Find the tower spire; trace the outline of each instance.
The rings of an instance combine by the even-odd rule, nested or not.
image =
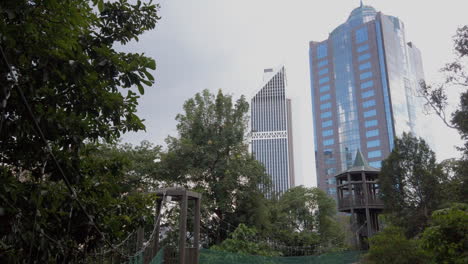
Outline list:
[[[368,166],[369,166],[368,162],[367,161],[364,157],[360,150],[361,149],[358,149],[356,155],[355,160],[353,166],[353,167]]]
[[[364,1],[360,0],[360,7],[363,7],[363,2]]]

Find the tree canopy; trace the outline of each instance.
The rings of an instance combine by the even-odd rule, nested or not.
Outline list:
[[[125,232],[131,230],[150,213],[151,197],[132,192],[136,187],[127,177],[128,162],[124,157],[116,155],[100,156],[101,147],[86,143],[102,141],[112,143],[127,131],[136,131],[144,129],[142,121],[136,114],[139,95],[144,93],[144,87],[154,85],[154,79],[149,70],[155,70],[155,61],[143,54],[120,52],[115,49],[115,45],[124,45],[130,41],[137,41],[140,34],[154,28],[159,18],[157,5],[143,2],[90,0],[65,1],[25,0],[6,0],[0,2],[0,99],[0,191],[1,223],[0,236],[0,251],[7,252],[0,257],[12,262],[28,259],[43,262],[58,262],[83,261],[85,255],[104,243],[110,244],[119,242]]]
[[[317,188],[307,188],[302,186],[298,186],[290,189],[283,194],[279,199],[277,205],[273,205],[272,212],[273,215],[271,221],[276,228],[271,229],[272,236],[278,241],[287,245],[311,247],[320,245],[324,247],[337,248],[344,248],[344,238],[343,229],[338,223],[336,217],[336,202],[324,192]]]
[[[433,254],[437,263],[449,263],[460,264],[468,262],[468,255],[467,251],[468,239],[468,204],[455,204],[448,208],[438,210],[433,213],[431,223],[429,227],[425,229],[422,235],[422,243],[424,248]]]
[[[422,81],[422,94],[426,100],[427,104],[444,122],[447,126],[456,129],[464,141],[464,145],[457,148],[463,152],[463,156],[454,164],[454,178],[459,184],[460,188],[456,189],[452,195],[459,198],[456,201],[461,202],[468,203],[468,73],[467,69],[468,61],[468,25],[464,25],[457,29],[456,35],[454,37],[454,50],[456,58],[451,62],[446,64],[441,70],[445,75],[445,81],[440,84],[427,84]],[[447,91],[452,90],[457,88],[461,89],[459,104],[454,111],[449,116],[448,109],[449,105]]]
[[[401,138],[396,138],[394,148],[389,156],[383,161],[379,180],[381,188],[381,193],[384,203],[386,211],[392,215],[399,226],[404,226],[409,234],[414,235],[420,232],[425,226],[432,212],[437,209],[442,201],[443,194],[440,185],[443,174],[441,166],[437,164],[435,154],[423,139],[404,133]]]
[[[210,243],[219,243],[227,237],[227,229],[231,231],[242,221],[251,226],[261,227],[266,216],[264,203],[265,199],[259,188],[260,184],[267,184],[267,179],[264,167],[254,159],[248,151],[246,135],[248,104],[243,96],[234,102],[231,96],[223,94],[220,89],[216,95],[211,94],[207,89],[185,102],[184,107],[184,113],[177,115],[178,126],[177,124],[178,137],[167,137],[167,152],[161,155],[159,177],[169,183],[176,183],[203,193],[204,220],[203,225],[208,232]]]

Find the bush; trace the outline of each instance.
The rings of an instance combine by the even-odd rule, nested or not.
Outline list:
[[[240,224],[233,233],[230,234],[230,238],[226,239],[219,245],[212,246],[211,249],[216,250],[225,251],[247,255],[273,256],[278,256],[279,252],[272,250],[267,244],[260,242],[255,242],[255,237],[256,239],[258,231],[254,228],[250,228],[243,224]]]
[[[393,264],[422,264],[431,263],[431,259],[427,252],[426,252],[421,248],[419,240],[410,240],[405,237],[403,228],[393,226],[389,226],[381,232],[369,239],[370,248],[368,252],[364,257],[364,263]]]
[[[422,236],[422,243],[424,248],[433,253],[437,263],[452,263],[457,264],[468,263],[468,204],[454,204],[452,207],[435,211],[432,216],[431,225],[427,228],[425,230]]]

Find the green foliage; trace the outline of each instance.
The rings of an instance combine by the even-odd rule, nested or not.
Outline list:
[[[444,175],[441,166],[436,163],[435,153],[429,147],[423,139],[414,137],[410,134],[403,133],[402,138],[395,139],[395,146],[389,157],[383,161],[381,171],[379,178],[381,189],[382,200],[384,201],[386,212],[390,214],[392,220],[395,224],[404,228],[409,236],[414,236],[423,230],[426,225],[432,211],[436,210],[442,201],[443,194],[442,189],[440,184]]]
[[[258,234],[257,230],[254,228],[250,228],[243,224],[240,224],[235,230],[235,231],[230,234],[230,238],[226,239],[219,245],[215,245],[210,248],[214,250],[225,251],[247,255],[272,256],[278,256],[279,252],[272,250],[267,244],[260,242],[256,242]]]
[[[157,173],[159,167],[158,163],[160,159],[161,150],[161,146],[156,146],[148,141],[145,140],[139,143],[141,145],[134,146],[128,143],[122,144],[108,144],[99,146],[99,151],[102,156],[117,156],[123,158],[128,163],[125,167],[125,172],[128,181],[137,186],[140,190],[149,191],[158,187],[159,183],[154,175]]]
[[[161,162],[159,170],[159,177],[168,183],[176,183],[195,190],[203,194],[203,224],[204,229],[208,231],[210,244],[219,243],[228,236],[226,231],[242,222],[261,229],[266,219],[266,208],[263,204],[267,202],[259,190],[260,184],[267,184],[267,179],[264,167],[251,156],[244,137],[246,133],[248,104],[243,96],[234,103],[231,96],[225,95],[220,91],[215,95],[206,90],[201,93],[197,93],[193,98],[186,101],[184,105],[184,113],[177,116],[178,123],[177,128],[179,137],[167,137],[168,151],[161,155]]]
[[[76,200],[71,198],[67,188],[62,181],[52,181],[44,177],[43,183],[32,182],[26,175],[20,183],[12,173],[2,174],[1,199],[9,203],[5,210],[8,218],[8,225],[2,232],[3,251],[6,252],[5,258],[11,261],[31,258],[46,262],[55,261],[61,262],[78,261],[97,248],[106,247],[103,238],[78,205]],[[125,238],[128,234],[139,226],[152,221],[152,209],[155,196],[135,191],[139,185],[126,176],[130,164],[128,159],[121,155],[103,155],[98,146],[88,145],[82,149],[81,174],[81,180],[74,187],[81,202],[105,236],[106,241],[116,244]],[[33,251],[28,249],[33,246]]]
[[[365,259],[364,263],[393,264],[424,264],[431,263],[431,257],[422,249],[418,240],[410,240],[405,237],[404,231],[401,227],[389,226],[369,239],[370,248],[364,259]]]
[[[124,235],[148,218],[153,197],[133,192],[139,186],[128,177],[129,161],[124,157],[107,152],[105,157],[99,153],[105,148],[85,143],[102,141],[111,143],[120,137],[122,133],[144,129],[142,121],[136,114],[138,93],[143,94],[145,86],[151,86],[155,80],[149,71],[156,69],[154,60],[141,54],[118,52],[113,47],[138,39],[138,35],[155,27],[157,20],[157,5],[138,2],[133,4],[126,1],[80,0],[73,1],[43,0],[6,0],[0,2],[0,45],[11,68],[7,66],[2,56],[0,66],[0,147],[0,183],[0,206],[4,212],[0,217],[0,252],[6,252],[1,258],[6,258],[7,262],[21,262],[27,259],[42,263],[79,261],[106,241],[117,244]],[[77,195],[72,195],[64,182],[63,176],[49,150],[49,146]],[[20,92],[22,91],[33,113],[32,118]],[[88,218],[78,204],[79,199],[93,221]],[[36,130],[35,121],[43,132],[45,139]],[[97,223],[102,233],[92,223]]]
[[[437,85],[429,85],[423,82],[421,91],[427,103],[434,111],[445,123],[449,127],[456,129],[460,133],[461,137],[464,141],[464,146],[460,146],[459,150],[463,151],[463,156],[455,165],[453,169],[455,173],[454,180],[459,187],[451,190],[452,201],[468,203],[468,88],[468,72],[466,68],[468,64],[468,45],[466,45],[468,38],[468,25],[458,28],[454,40],[454,49],[456,57],[453,62],[446,64],[441,70],[445,75],[445,82]],[[446,91],[447,89],[461,88],[460,101],[459,105],[451,115],[451,120],[447,115],[448,97]]]
[[[336,214],[335,201],[316,188],[310,189],[301,186],[288,190],[278,201],[275,197],[267,201],[260,189],[268,189],[269,183],[264,167],[249,154],[244,136],[246,132],[248,106],[243,96],[233,103],[231,96],[226,96],[220,90],[216,96],[205,90],[184,103],[184,113],[177,116],[179,136],[167,138],[168,148],[167,152],[161,154],[161,161],[157,170],[157,177],[165,182],[179,184],[203,193],[203,216],[202,227],[208,234],[208,240],[204,243],[220,245],[224,239],[224,247],[248,247],[249,239],[239,245],[237,240],[225,240],[234,227],[243,224],[254,227],[258,232],[258,239],[274,241],[281,245],[302,246],[312,248],[318,245],[325,245],[325,251],[344,247],[342,230],[335,218]],[[245,231],[239,228],[238,232]]]
[[[236,264],[240,263],[257,264],[301,264],[308,263],[313,264],[317,263],[324,264],[347,264],[358,263],[361,253],[360,251],[356,251],[338,252],[320,255],[310,256],[270,256],[248,255],[208,249],[202,249],[200,252],[200,263],[207,264]]]
[[[455,204],[452,207],[435,211],[432,215],[431,225],[425,229],[422,235],[422,241],[424,248],[433,253],[437,263],[450,263],[457,264],[468,263],[468,204]]]
[[[395,149],[383,163],[380,179],[383,198],[390,222],[400,227],[390,227],[370,239],[369,259],[375,263],[429,263],[428,253],[436,263],[467,263],[468,227],[467,201],[468,197],[468,93],[468,75],[466,69],[468,54],[468,25],[458,28],[455,38],[455,53],[458,57],[441,70],[446,74],[445,82],[435,86],[428,85],[422,82],[422,94],[431,108],[440,116],[447,126],[458,130],[465,143],[460,149],[463,153],[462,158],[446,160],[439,164],[435,164],[435,155],[428,147],[424,141],[404,134],[402,139],[396,139]],[[448,100],[446,89],[454,87],[463,87],[458,108],[453,112],[450,120],[446,115]],[[409,241],[403,236],[403,231],[415,239]],[[455,202],[466,204],[456,204],[448,208],[437,210]],[[418,243],[422,245],[426,253],[420,250]],[[414,249],[413,253],[406,248]],[[414,240],[420,236],[422,240]]]
[[[336,214],[336,208],[335,201],[325,193],[317,188],[307,188],[302,186],[298,186],[290,189],[281,196],[278,201],[272,201],[270,209],[272,228],[268,230],[264,236],[268,237],[276,243],[286,246],[291,246],[308,248],[309,254],[320,252],[327,252],[345,249],[344,236],[344,231],[342,227],[338,222]],[[291,252],[291,248],[287,248],[285,254],[299,255],[304,253],[303,251]]]

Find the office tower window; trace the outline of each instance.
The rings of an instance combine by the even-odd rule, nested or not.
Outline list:
[[[325,169],[325,174],[328,176],[336,174],[336,168],[329,168]]]
[[[365,72],[361,74],[360,75],[360,80],[368,79],[368,78],[372,77],[372,72]]]
[[[380,146],[380,140],[371,140],[373,141],[368,141],[367,144],[367,148],[377,147]]]
[[[330,86],[328,85],[323,85],[325,86],[321,86],[319,89],[320,92],[325,92],[330,90]]]
[[[317,58],[319,59],[324,57],[327,56],[327,47],[326,43],[322,44],[317,47]]]
[[[326,130],[322,131],[322,136],[325,137],[333,135],[333,130],[329,129],[331,130]]]
[[[362,94],[362,98],[367,98],[373,96],[374,96],[374,90],[370,90],[368,91],[367,91],[363,93]]]
[[[370,127],[377,126],[378,123],[377,120],[367,120],[369,121],[365,121],[365,126],[366,128]]]
[[[332,126],[333,122],[332,124],[332,120],[329,120],[322,122],[322,128],[324,128]]]
[[[325,94],[321,96],[320,97],[320,101],[323,101],[328,100],[332,97],[331,96],[330,94]]]
[[[365,118],[375,116],[376,114],[376,110],[370,110],[363,113],[363,114]]]
[[[371,62],[367,62],[359,65],[359,70],[361,70],[370,69],[371,67]]]
[[[370,58],[370,54],[368,53],[363,54],[358,56],[358,61],[362,61],[366,60]]]
[[[328,73],[328,68],[325,68],[321,70],[317,73],[320,75],[323,75]]]
[[[367,138],[372,137],[378,136],[379,134],[379,130],[377,129],[373,130],[370,130],[366,132],[366,136]]]
[[[381,165],[382,161],[372,161],[374,162],[369,162],[369,165],[376,168],[381,168]]]
[[[324,146],[329,146],[334,144],[334,139],[326,139],[328,140],[324,140],[323,143]]]
[[[318,61],[318,66],[319,68],[328,64],[328,60],[324,59],[326,60],[323,60],[319,62]]]
[[[364,45],[358,47],[357,50],[358,53],[365,51],[369,49],[369,45],[368,44],[364,44]]]
[[[319,84],[321,84],[325,83],[329,81],[329,77],[324,77],[319,79]]]
[[[356,30],[356,43],[360,43],[364,42],[368,40],[368,33],[367,28],[363,28]]]
[[[321,104],[320,107],[321,110],[327,109],[331,108],[331,102],[329,102],[327,103]]]
[[[375,150],[377,151],[372,151],[368,153],[368,158],[374,158],[381,157],[382,155],[381,150]]]
[[[373,84],[374,84],[372,80],[368,81],[367,81],[361,84],[361,89],[365,89],[373,86]]]
[[[363,108],[368,108],[376,105],[376,104],[374,99],[370,100],[363,102]]]
[[[336,185],[336,179],[334,178],[330,178],[326,180],[327,184],[332,185]]]
[[[329,118],[330,118],[332,114],[331,111],[329,111],[322,113],[321,116],[322,119]]]

